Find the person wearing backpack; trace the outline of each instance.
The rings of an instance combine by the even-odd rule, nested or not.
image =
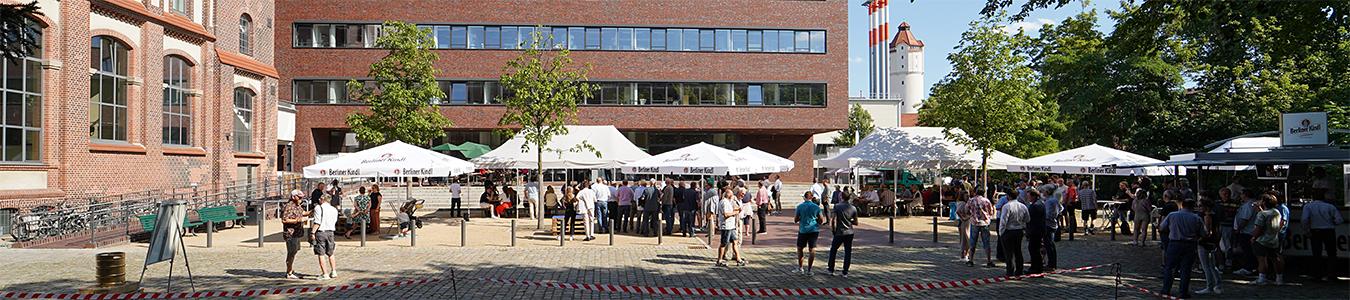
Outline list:
[[[1287,224],[1278,208],[1279,202],[1275,195],[1265,194],[1258,203],[1261,210],[1256,216],[1254,223],[1255,227],[1252,235],[1253,251],[1257,257],[1259,274],[1257,280],[1250,283],[1254,285],[1267,285],[1271,283],[1268,279],[1271,274],[1275,274],[1274,284],[1281,285],[1285,284],[1283,275],[1284,263],[1282,257],[1279,236]]]

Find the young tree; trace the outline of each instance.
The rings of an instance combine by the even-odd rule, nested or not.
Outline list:
[[[41,37],[36,24],[30,19],[29,15],[42,15],[35,0],[27,4],[20,4],[0,3],[0,58],[9,59],[20,59],[27,56],[36,49]]]
[[[868,135],[874,130],[873,119],[869,112],[863,109],[860,104],[854,103],[850,108],[848,119],[848,127],[841,131],[839,135],[833,138],[834,144],[838,146],[850,147],[855,145],[859,140]]]
[[[358,139],[366,143],[379,144],[399,140],[414,144],[425,144],[438,137],[444,136],[444,130],[454,125],[430,101],[446,97],[439,88],[435,76],[438,71],[433,64],[439,57],[429,49],[434,45],[430,37],[430,30],[419,29],[414,24],[392,21],[384,24],[385,34],[377,38],[376,47],[390,50],[388,55],[372,64],[368,75],[374,79],[374,85],[367,85],[353,80],[346,83],[350,98],[369,105],[370,114],[354,112],[347,116],[347,123],[357,135]]]
[[[584,142],[568,149],[549,148],[548,142],[555,136],[569,133],[565,125],[576,120],[578,100],[597,88],[586,81],[591,66],[572,67],[573,61],[566,48],[554,48],[546,43],[554,38],[542,30],[535,30],[524,46],[524,52],[507,63],[500,81],[506,90],[505,96],[500,99],[506,110],[498,123],[501,133],[508,136],[521,135],[526,141],[521,150],[528,151],[531,147],[536,155],[538,182],[543,183],[543,152],[547,151],[556,153],[589,151],[600,156],[593,146]],[[540,217],[538,225],[541,229],[544,221]],[[543,206],[538,204],[539,213],[543,214]]]
[[[934,86],[930,97],[920,111],[919,122],[929,126],[945,127],[947,136],[958,143],[972,147],[981,152],[981,171],[987,174],[987,160],[995,149],[1000,149],[1023,158],[1052,151],[1058,147],[1051,135],[1063,127],[1056,121],[1057,104],[1047,100],[1038,87],[1039,83],[1028,56],[1021,48],[1031,40],[1023,33],[1009,34],[1002,31],[1002,26],[990,17],[970,23],[970,29],[963,33],[957,52],[947,55],[953,66],[953,71]],[[954,134],[953,128],[960,128],[966,135]]]

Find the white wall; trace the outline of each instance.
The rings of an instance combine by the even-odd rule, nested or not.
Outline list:
[[[295,133],[295,113],[293,112],[277,110],[277,122],[276,126],[277,130],[277,139],[281,141],[294,141]]]
[[[190,59],[195,63],[194,67],[199,67],[203,64],[204,60],[202,60],[202,50],[199,45],[179,40],[170,36],[166,36],[163,41],[163,45],[165,50],[173,49],[180,50],[187,53]]]
[[[20,190],[43,189],[48,188],[48,176],[47,171],[0,171],[0,190]]]
[[[135,49],[139,48],[139,43],[141,40],[141,29],[137,26],[95,13],[90,13],[90,26],[91,30],[102,29],[111,30],[119,33],[131,40],[123,41]]]

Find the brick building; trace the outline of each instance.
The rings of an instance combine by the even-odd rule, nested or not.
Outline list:
[[[506,61],[518,55],[517,45],[534,30],[550,33],[556,46],[570,48],[576,62],[594,65],[588,79],[602,87],[580,105],[579,125],[614,125],[639,146],[654,154],[703,141],[734,149],[750,145],[796,161],[798,168],[784,176],[786,181],[809,181],[812,167],[812,134],[844,128],[847,105],[847,1],[725,0],[652,1],[646,0],[585,1],[461,1],[353,0],[319,1],[277,0],[276,51],[281,78],[279,99],[296,103],[294,168],[312,164],[317,156],[347,150],[345,115],[364,108],[346,97],[344,81],[365,79],[370,64],[388,53],[372,46],[384,20],[412,22],[431,30],[440,59],[438,79],[448,99],[431,99],[455,125],[439,143],[470,141],[496,146],[505,140],[491,133],[504,109],[492,99],[503,93],[497,82]]]
[[[273,66],[273,0],[39,0],[42,15],[30,16],[34,28],[40,33],[41,46],[28,58],[3,63],[4,123],[0,162],[0,209],[21,208],[61,199],[193,186],[211,188],[270,175],[275,168],[277,72]],[[30,1],[0,0],[4,4]]]

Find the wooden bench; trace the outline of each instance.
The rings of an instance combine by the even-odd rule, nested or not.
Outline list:
[[[243,227],[242,222],[246,217],[238,213],[235,206],[228,205],[227,206],[211,207],[202,208],[197,210],[200,221],[204,224],[207,223],[218,223],[231,222],[231,229],[235,226]]]
[[[157,215],[143,215],[138,217],[144,233],[152,234],[156,228]],[[198,221],[194,222],[185,217],[183,223],[183,228],[194,236],[196,235],[193,229],[205,223]]]

